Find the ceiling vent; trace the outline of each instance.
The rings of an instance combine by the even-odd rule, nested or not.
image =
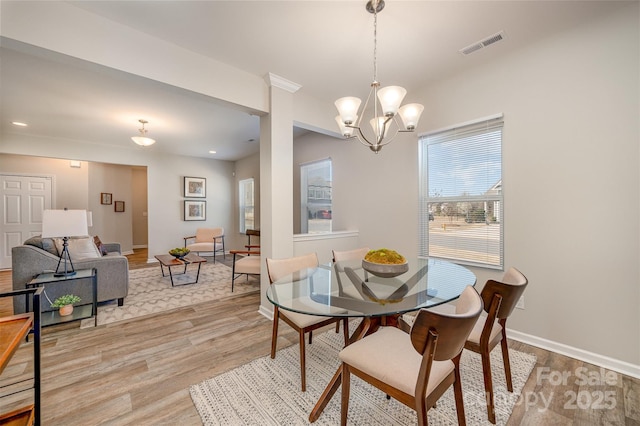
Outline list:
[[[504,31],[499,31],[501,32],[496,33],[470,45],[459,50],[461,54],[466,56],[479,50],[489,46],[504,39],[505,35]]]

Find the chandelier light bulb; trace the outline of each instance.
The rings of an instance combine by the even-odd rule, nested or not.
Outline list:
[[[361,103],[361,99],[354,97],[343,97],[334,102],[336,106],[340,115],[342,122],[347,125],[350,125],[356,122],[357,118],[357,113]]]
[[[405,96],[407,92],[406,89],[399,86],[388,86],[378,90],[377,96],[385,116],[394,116],[397,112],[399,107]]]
[[[352,137],[355,129],[352,127],[347,127],[344,123],[339,115],[335,117],[335,119],[339,127],[341,134],[346,137]],[[354,121],[357,120],[357,116],[356,116]]]
[[[403,123],[406,130],[411,131],[415,130],[421,115],[424,109],[424,105],[413,103],[402,106],[398,111]]]

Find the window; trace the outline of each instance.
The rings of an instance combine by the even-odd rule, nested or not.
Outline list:
[[[314,233],[331,232],[332,228],[332,163],[330,158],[300,165],[301,187],[301,233]]]
[[[255,229],[254,216],[254,178],[250,178],[239,181],[239,212],[240,216],[239,221],[239,229],[242,234],[248,229]]]
[[[501,115],[421,136],[419,140],[420,158],[420,204],[420,240],[419,255],[443,258],[466,264],[503,269],[503,229],[502,156],[501,152],[503,119]]]

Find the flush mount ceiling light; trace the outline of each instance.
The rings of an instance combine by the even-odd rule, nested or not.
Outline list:
[[[138,121],[142,124],[142,128],[139,129],[140,135],[141,136],[136,136],[130,138],[137,144],[143,146],[149,146],[157,142],[153,139],[146,137],[147,130],[146,130],[144,126],[149,122],[147,120],[139,119]]]
[[[413,132],[424,109],[423,105],[415,103],[400,106],[406,94],[406,89],[399,86],[389,86],[382,88],[377,80],[377,15],[385,6],[384,0],[370,0],[366,6],[367,11],[374,14],[373,80],[371,84],[371,88],[363,109],[359,111],[361,99],[354,97],[345,97],[338,99],[335,103],[340,115],[335,118],[343,135],[348,139],[357,138],[357,140],[377,154],[384,146],[392,141],[399,132]],[[368,131],[364,133],[361,124],[364,115],[370,115],[369,122],[373,130],[373,134]],[[403,126],[397,121],[397,114],[401,117]],[[394,131],[389,132],[392,126]],[[368,105],[371,100],[373,105]]]

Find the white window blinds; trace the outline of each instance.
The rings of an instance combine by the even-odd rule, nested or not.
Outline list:
[[[502,135],[503,121],[501,116],[495,117],[420,136],[420,224],[420,243],[419,252],[421,256],[440,257],[467,264],[499,268],[503,267],[503,236],[502,149]]]

